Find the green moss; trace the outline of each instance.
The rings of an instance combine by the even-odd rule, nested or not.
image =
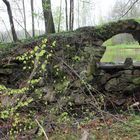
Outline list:
[[[125,88],[124,89],[125,92],[132,93],[132,91],[137,87],[135,85],[131,84]]]
[[[133,83],[136,85],[140,85],[140,77],[133,79]]]
[[[0,43],[0,58],[1,58],[8,55],[11,51],[11,49],[12,49],[19,45],[19,43]]]

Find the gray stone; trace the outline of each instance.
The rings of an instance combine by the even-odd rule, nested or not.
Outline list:
[[[75,97],[75,101],[74,99],[75,105],[81,105],[85,104],[85,96],[82,94],[76,94]]]
[[[124,72],[123,70],[124,74],[132,75],[132,70],[124,70]]]
[[[127,67],[131,68],[133,65],[133,59],[131,58],[126,58],[125,63],[124,61],[125,68],[129,68]]]
[[[140,76],[140,70],[134,70],[133,74],[136,76]]]
[[[2,69],[1,67],[0,72],[0,74],[7,75],[13,74],[11,73],[13,72],[12,69]]]
[[[104,73],[104,77],[103,75],[100,80],[101,80],[101,84],[103,85],[108,81],[111,76],[110,74],[106,73],[105,75]]]
[[[56,95],[55,91],[51,88],[53,87],[44,87],[43,90],[44,93],[46,93],[45,97],[44,95],[44,100],[45,100],[51,103],[52,102],[56,101],[55,95]]]
[[[110,91],[113,89],[115,88],[113,87],[116,87],[119,83],[118,79],[116,78],[112,78],[114,79],[109,80],[105,86],[105,90]]]
[[[114,103],[119,106],[123,105],[126,101],[126,99],[117,99],[119,100],[115,100]]]
[[[136,86],[133,84],[128,85],[130,86],[124,87],[123,93],[133,93],[134,89],[135,91]]]
[[[136,85],[140,85],[140,77],[133,79],[133,83]]]

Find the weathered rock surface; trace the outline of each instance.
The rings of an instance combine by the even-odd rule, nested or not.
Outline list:
[[[133,60],[129,58],[128,57],[124,63],[125,64],[121,64],[121,68],[123,67],[123,69],[117,69],[116,68],[114,64],[113,63],[113,67],[107,64],[106,66],[104,63],[102,67],[102,63],[99,67],[99,68],[102,69],[100,76],[101,75],[100,82],[101,84],[107,92],[112,93],[121,94],[125,93],[126,94],[130,93],[132,94],[140,89],[140,69],[135,69],[135,68],[133,64]],[[115,71],[113,74],[112,71]],[[103,72],[104,74],[103,76],[102,74]]]

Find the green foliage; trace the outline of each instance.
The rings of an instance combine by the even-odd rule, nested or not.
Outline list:
[[[0,115],[3,120],[7,123],[11,122],[10,135],[16,135],[22,133],[20,132],[25,132],[37,125],[34,120],[36,115],[41,112],[46,113],[45,116],[41,115],[41,121],[44,121],[44,118],[47,119],[47,114],[52,117],[53,116],[58,124],[61,124],[61,122],[71,124],[73,121],[73,117],[78,115],[82,112],[82,117],[86,117],[83,122],[84,123],[90,120],[94,113],[88,113],[91,111],[86,109],[82,106],[82,107],[78,109],[82,111],[76,112],[74,109],[75,105],[75,98],[71,96],[71,94],[76,95],[73,91],[80,92],[94,92],[92,86],[87,83],[87,74],[86,69],[81,69],[81,62],[85,61],[85,58],[89,59],[89,55],[82,50],[75,51],[75,48],[67,45],[62,48],[57,46],[57,42],[55,41],[50,45],[47,39],[43,39],[41,43],[34,47],[34,49],[21,55],[16,57],[15,59],[21,62],[23,67],[23,71],[27,73],[30,77],[25,81],[25,87],[18,89],[14,89],[8,88],[0,84],[0,93],[2,93],[3,99],[8,101],[8,103],[1,103],[1,111]],[[50,102],[56,101],[57,99],[58,104],[53,106]],[[77,87],[74,82],[78,80],[79,86]],[[56,100],[53,99],[53,94],[55,94]],[[102,98],[97,99],[102,103]]]
[[[27,82],[26,86],[20,89],[15,89],[7,88],[3,85],[0,85],[0,92],[2,95],[3,101],[1,101],[0,116],[0,118],[4,120],[8,123],[9,122],[11,122],[11,126],[10,135],[14,135],[18,133],[21,133],[21,131],[25,131],[30,128],[32,128],[35,124],[33,115],[35,110],[33,109],[34,110],[29,109],[31,105],[35,103],[33,102],[37,102],[44,101],[40,98],[42,98],[42,89],[40,93],[36,88],[33,87],[37,86],[42,79],[45,73],[47,69],[47,65],[48,65],[53,55],[53,49],[55,46],[56,42],[54,40],[53,45],[49,47],[48,51],[46,51],[46,47],[47,39],[44,39],[40,45],[35,47],[34,50],[25,53],[21,56],[16,57],[17,60],[22,62],[23,64],[23,70],[33,73],[33,77],[29,78]],[[30,112],[24,116],[21,115],[25,113],[23,111]],[[45,106],[45,101],[44,104]]]
[[[23,98],[29,90],[29,88],[24,87],[26,88],[16,89],[6,88],[5,86],[1,85],[0,86],[0,93],[2,94],[2,98],[3,98],[1,102],[0,103],[1,106],[0,111],[0,118],[2,119],[11,125],[10,128],[11,128],[9,132],[10,134],[11,135],[19,133],[25,129],[27,127],[32,127],[32,123],[31,121],[30,114],[23,117],[21,111],[23,109],[28,108],[29,104],[31,104],[33,101],[33,97]]]
[[[52,85],[52,86],[57,93],[62,93],[66,91],[70,83],[66,73],[65,72],[62,68],[60,62],[59,64],[59,60],[55,59],[56,55],[55,48],[56,50],[56,41],[54,41],[51,45],[47,44],[47,39],[42,40],[42,41],[40,45],[34,47],[34,49],[28,52],[27,52],[20,56],[17,56],[15,59],[19,61],[23,64],[23,71],[30,73],[29,80],[28,78],[24,87],[20,89],[14,89],[8,88],[2,85],[0,85],[0,93],[2,93],[2,96],[4,100],[9,100],[5,103],[1,101],[1,108],[0,118],[5,120],[6,123],[12,122],[11,124],[10,131],[10,135],[13,136],[19,134],[24,131],[24,132],[30,129],[36,125],[34,121],[34,117],[36,113],[37,113],[35,108],[31,108],[34,104],[38,104],[41,106],[35,106],[38,108],[43,106],[44,107],[44,109],[47,104],[47,100],[44,100],[45,95],[42,88],[38,88],[41,81],[48,81],[53,84]],[[63,114],[59,119],[63,120],[67,120],[67,116]],[[80,57],[76,56],[73,61],[80,61]],[[50,79],[49,74],[53,75],[53,79],[51,82]],[[48,70],[48,69],[51,69],[50,74]]]

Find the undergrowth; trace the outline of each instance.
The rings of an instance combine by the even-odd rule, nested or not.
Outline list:
[[[121,129],[124,134],[128,130],[126,125],[117,123],[123,121],[127,124],[127,118],[123,118],[122,116],[116,116],[104,111],[105,96],[94,88],[90,83],[87,72],[84,70],[79,68],[80,63],[84,61],[83,57],[90,57],[88,56],[83,56],[86,54],[81,53],[81,50],[77,52],[72,48],[68,45],[64,46],[64,50],[57,51],[59,49],[55,40],[52,44],[49,44],[47,39],[43,39],[40,45],[34,47],[34,49],[27,52],[20,56],[18,56],[14,59],[22,63],[24,72],[30,73],[24,83],[23,87],[16,89],[9,88],[4,86],[5,85],[0,85],[0,106],[0,113],[1,127],[3,128],[1,138],[10,139],[20,139],[24,138],[29,139],[39,140],[44,138],[44,132],[50,139],[54,140],[58,139],[65,140],[76,140],[81,138],[85,134],[91,139],[104,139],[113,138],[115,133]],[[136,115],[134,120],[130,118],[129,125],[133,125],[130,130],[137,130],[134,128],[135,122],[139,127],[139,120]],[[116,134],[116,140],[122,136],[120,132],[120,136]],[[136,133],[136,139],[138,136]]]

